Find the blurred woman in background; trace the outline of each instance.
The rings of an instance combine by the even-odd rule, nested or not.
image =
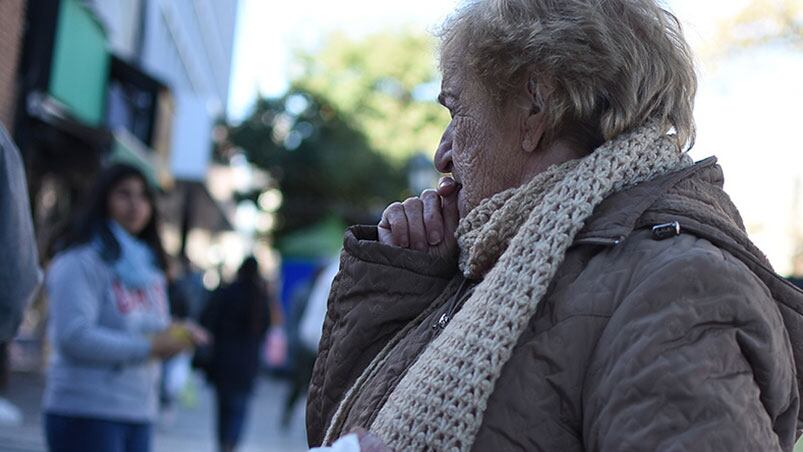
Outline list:
[[[44,398],[45,430],[51,452],[145,452],[150,450],[153,423],[158,412],[160,366],[158,362],[205,340],[202,330],[190,324],[171,324],[166,297],[165,254],[160,242],[155,197],[142,173],[134,167],[115,164],[101,174],[88,207],[50,267],[47,279],[51,318],[49,332],[53,350]]]
[[[221,452],[233,451],[239,442],[246,419],[248,406],[259,369],[261,348],[268,326],[280,320],[277,312],[272,315],[267,285],[261,276],[258,264],[254,257],[248,257],[243,262],[238,271],[236,280],[215,293],[203,313],[201,322],[212,334],[213,342],[211,362],[208,371],[208,377],[216,389],[217,401],[217,439]]]

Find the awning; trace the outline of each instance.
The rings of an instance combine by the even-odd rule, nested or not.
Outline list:
[[[94,13],[79,0],[61,0],[59,8],[48,89],[48,93],[69,107],[73,114],[83,122],[97,127],[103,123],[105,97],[108,80],[110,60],[106,31]]]
[[[106,149],[112,140],[112,135],[106,127],[95,127],[86,125],[73,115],[67,106],[47,94],[40,92],[31,92],[26,99],[26,111],[29,116],[50,126],[57,130],[84,142],[99,150]]]
[[[277,247],[283,257],[313,259],[329,258],[337,254],[341,248],[346,225],[338,217],[329,217],[323,221],[302,230],[296,231],[285,236],[278,242]]]

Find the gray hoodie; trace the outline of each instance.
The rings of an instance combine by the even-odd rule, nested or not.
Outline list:
[[[0,241],[5,249],[0,254],[0,342],[5,342],[13,338],[19,325],[26,307],[35,294],[41,280],[41,272],[38,265],[37,250],[29,205],[29,199],[23,163],[18,151],[4,127],[0,123]]]
[[[148,336],[167,327],[169,319],[165,282],[163,278],[155,285],[144,290],[130,290],[123,286],[92,245],[84,245],[64,252],[55,258],[48,272],[47,281],[51,314],[49,332],[53,350],[44,398],[44,408],[47,413],[139,422],[152,422],[157,414],[160,367],[157,361],[149,358],[150,345]]]

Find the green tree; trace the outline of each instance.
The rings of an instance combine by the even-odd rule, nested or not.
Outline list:
[[[713,52],[714,56],[721,56],[731,52],[776,45],[785,46],[795,52],[803,52],[803,0],[750,0],[747,5],[735,15],[720,24],[717,39],[712,46],[718,50]],[[791,228],[794,232],[794,254],[792,258],[792,265],[797,275],[803,268],[803,235],[798,222],[799,215],[794,213]],[[793,196],[793,208],[798,209],[801,203],[801,187],[800,180],[796,180]],[[803,441],[794,449],[799,452],[803,452]]]
[[[803,52],[803,0],[751,0],[739,13],[720,24],[718,37],[714,45],[718,49],[725,52],[774,44],[788,44]]]
[[[333,33],[323,40],[323,45],[313,51],[297,52],[296,58],[300,72],[291,84],[294,88],[327,100],[343,117],[366,136],[371,147],[384,155],[390,156],[394,163],[400,164],[416,152],[433,152],[449,119],[446,111],[435,102],[440,80],[436,64],[434,39],[430,35],[409,30],[377,33],[360,39],[353,39],[342,33]]]
[[[277,182],[283,196],[276,233],[278,239],[287,233],[308,227],[333,215],[349,223],[374,221],[376,216],[390,200],[398,199],[404,189],[404,177],[401,171],[393,167],[385,157],[373,151],[363,134],[343,119],[342,115],[325,100],[308,93],[293,91],[280,98],[258,100],[251,115],[239,125],[228,128],[228,148],[242,150],[251,163],[268,171]]]
[[[798,51],[803,51],[803,0],[752,0],[739,13],[720,25],[718,38],[714,45],[719,51],[713,54],[723,54],[729,52],[777,44],[789,45]],[[799,269],[803,258],[803,242],[799,233],[795,235],[795,255],[793,259],[793,268]],[[796,181],[793,205],[795,209],[799,205],[800,187],[799,181]],[[803,438],[796,443],[794,452],[803,452]],[[797,214],[792,217],[797,218]]]

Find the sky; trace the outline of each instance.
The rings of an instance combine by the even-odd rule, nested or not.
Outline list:
[[[387,28],[414,25],[431,31],[454,7],[457,2],[450,0],[300,0],[286,1],[240,0],[228,110],[230,118],[237,121],[246,115],[257,94],[272,95],[282,94],[287,86],[287,76],[290,71],[289,58],[293,48],[314,46],[327,31],[344,30],[356,36]]]
[[[258,94],[279,95],[287,88],[287,76],[291,71],[289,58],[293,48],[314,46],[327,31],[345,30],[354,35],[363,34],[389,27],[398,27],[411,24],[429,30],[437,26],[457,4],[457,0],[300,0],[290,1],[240,0],[236,31],[230,94],[227,109],[231,118],[238,121],[244,117]],[[704,43],[714,31],[717,19],[737,11],[745,4],[747,0],[673,0],[668,4],[685,23],[687,36],[692,43]]]
[[[799,137],[803,105],[803,54],[784,48],[768,47],[729,55],[713,61],[698,58],[699,88],[695,112],[698,128],[697,142],[690,154],[696,159],[716,154],[725,171],[726,189],[740,209],[751,237],[766,253],[777,270],[782,274],[790,272],[793,226],[803,227],[803,219],[792,216],[803,178],[803,141]],[[455,0],[304,0],[286,1],[240,0],[231,86],[228,110],[231,119],[236,121],[246,116],[257,94],[279,95],[287,88],[291,48],[314,46],[327,31],[344,30],[354,35],[410,24],[431,30],[457,5]],[[714,37],[719,22],[736,13],[746,4],[748,0],[672,0],[667,4],[683,23],[686,37],[699,56]]]

